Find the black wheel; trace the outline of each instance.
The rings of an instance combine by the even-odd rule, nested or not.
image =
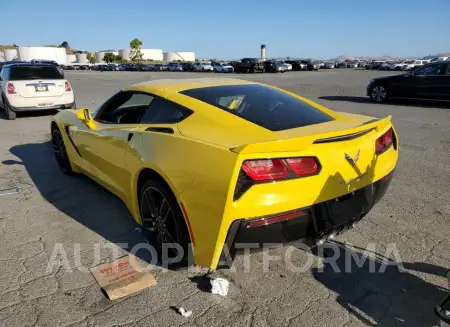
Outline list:
[[[388,94],[387,90],[384,86],[380,85],[376,85],[372,87],[370,91],[370,96],[371,100],[377,103],[382,103],[387,101],[388,99]]]
[[[15,120],[16,118],[16,112],[12,111],[5,99],[3,99],[3,105],[6,116],[8,120]]]
[[[157,252],[159,261],[164,265],[175,267],[184,267],[188,264],[189,238],[189,233],[186,226],[182,212],[175,197],[170,189],[158,180],[150,179],[142,187],[140,191],[140,214],[142,219],[143,225],[148,237],[149,244],[155,247]],[[166,251],[167,258],[162,258],[164,246],[167,246]],[[168,258],[170,262],[162,262]],[[178,244],[178,246],[172,246],[169,244]]]
[[[58,127],[53,127],[52,130],[52,142],[55,158],[59,166],[63,173],[70,175],[72,175],[73,171],[71,167],[70,162],[61,133]]]

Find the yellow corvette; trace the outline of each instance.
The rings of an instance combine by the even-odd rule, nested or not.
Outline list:
[[[65,173],[83,173],[99,183],[123,200],[136,221],[152,234],[159,251],[168,243],[179,244],[178,250],[170,255],[186,258],[188,250],[192,250],[195,264],[214,269],[222,265],[229,265],[238,249],[249,243],[286,243],[298,241],[313,245],[322,242],[351,227],[368,213],[384,194],[391,180],[398,158],[398,139],[390,117],[382,119],[333,111],[295,94],[269,85],[234,79],[211,78],[198,79],[157,80],[134,85],[119,91],[92,113],[87,109],[61,111],[55,116],[51,124],[52,140],[58,164]]]

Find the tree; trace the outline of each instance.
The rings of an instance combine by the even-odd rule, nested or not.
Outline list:
[[[111,63],[115,62],[116,58],[116,55],[110,52],[106,52],[108,53],[105,53],[103,57],[103,61],[104,61],[109,64],[110,63]]]
[[[61,43],[60,47],[63,47],[67,49],[70,48],[69,43],[66,41],[65,41]]]
[[[130,55],[130,60],[134,63],[138,63],[142,61],[142,59],[143,55],[141,51],[141,47],[143,43],[138,39],[136,38],[131,41],[130,42],[130,50],[131,48]]]
[[[88,63],[94,64],[96,60],[95,55],[91,53],[88,53],[87,56],[87,60],[90,62]]]
[[[116,54],[115,59],[114,61],[117,62],[122,62],[123,60],[123,59],[121,55],[117,55]]]

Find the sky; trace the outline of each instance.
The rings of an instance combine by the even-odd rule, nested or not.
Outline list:
[[[372,1],[356,0],[283,0],[279,1],[261,0],[229,0],[221,3],[203,0],[170,2],[146,0],[120,1],[80,0],[22,0],[8,1],[2,5],[2,20],[3,32],[0,37],[0,45],[15,44],[22,46],[58,45],[66,40],[72,48],[88,51],[127,48],[131,39],[138,38],[143,42],[143,48],[160,49],[164,51],[194,51],[199,58],[239,59],[245,57],[259,57],[261,44],[266,44],[267,57],[304,57],[322,59],[335,58],[341,55],[352,56],[385,56],[416,57],[445,52],[450,52],[450,0],[376,0]]]

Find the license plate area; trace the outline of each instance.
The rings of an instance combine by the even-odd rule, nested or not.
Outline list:
[[[316,228],[316,233],[320,233],[348,223],[355,219],[359,218],[363,215],[367,208],[367,201],[364,189],[361,189],[354,192],[319,204],[315,206]]]
[[[46,85],[36,85],[35,87],[35,91],[38,92],[47,92],[48,90],[48,86]]]
[[[38,107],[48,107],[53,105],[53,103],[51,102],[46,102],[44,103],[38,103]]]
[[[339,222],[343,222],[359,216],[363,212],[365,205],[365,199],[364,192],[358,190],[327,202],[326,204],[330,220]]]

